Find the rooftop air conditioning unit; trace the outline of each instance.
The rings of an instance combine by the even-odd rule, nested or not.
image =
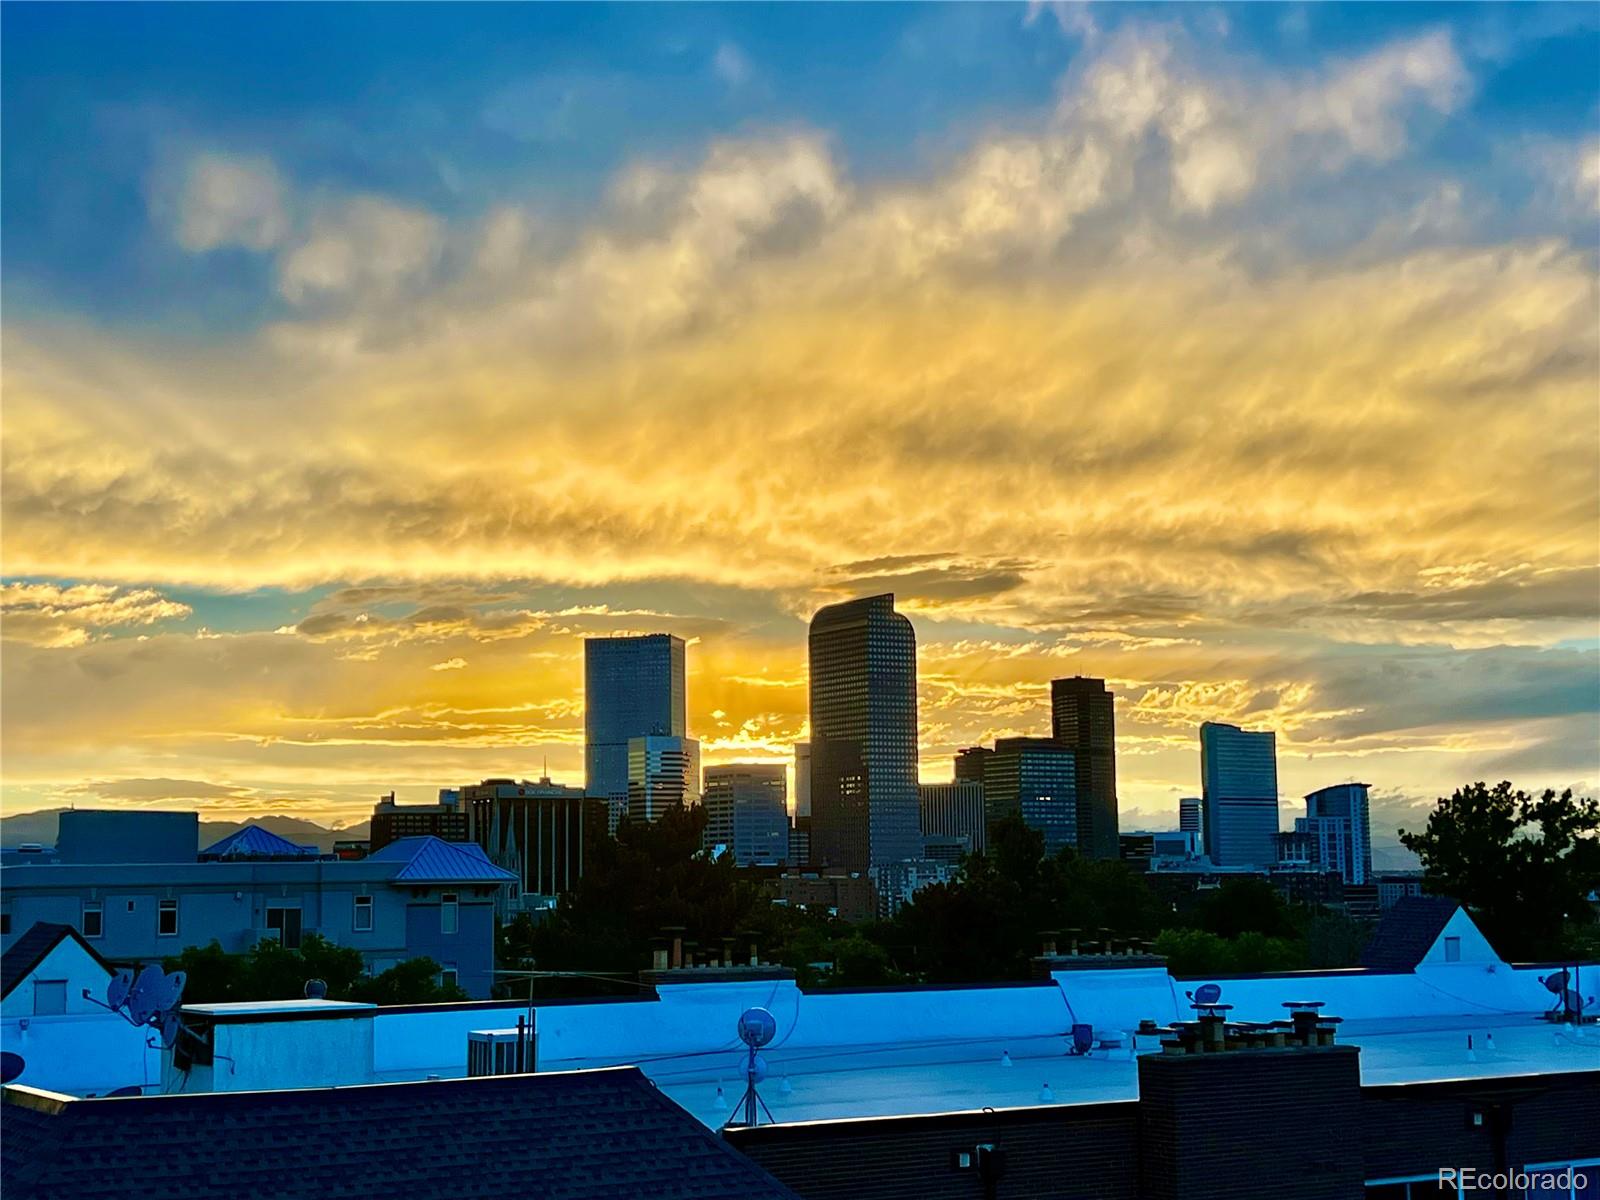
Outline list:
[[[468,1035],[467,1072],[469,1077],[530,1073],[536,1070],[536,1041],[532,1025],[523,1017],[518,1017],[518,1027],[511,1029],[472,1031]]]

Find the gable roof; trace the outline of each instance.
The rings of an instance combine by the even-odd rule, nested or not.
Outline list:
[[[1415,969],[1436,941],[1451,918],[1461,906],[1457,900],[1433,896],[1402,897],[1383,917],[1361,956],[1361,965],[1376,969],[1407,971]]]
[[[489,1200],[612,1200],[644,1196],[675,1200],[794,1200],[798,1197],[656,1089],[635,1066],[575,1072],[490,1077],[339,1088],[77,1100],[15,1086],[5,1088],[0,1167],[7,1181],[7,1198],[70,1196],[83,1200],[223,1200],[241,1196],[326,1200],[331,1196],[389,1196]]]
[[[431,835],[398,839],[369,855],[367,861],[403,863],[393,878],[393,882],[406,883],[472,882],[505,883],[517,880],[516,874],[494,865],[476,842],[450,842]]]
[[[200,851],[200,858],[291,857],[315,857],[318,853],[317,847],[297,844],[259,825],[251,823]]]
[[[69,937],[76,941],[111,975],[115,972],[96,950],[86,942],[74,927],[64,924],[37,922],[16,939],[0,959],[0,997],[6,996],[31,973],[62,940]]]

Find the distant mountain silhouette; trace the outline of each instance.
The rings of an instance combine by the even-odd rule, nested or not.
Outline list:
[[[310,820],[279,814],[273,814],[241,820],[204,820],[200,822],[197,849],[212,844],[249,824],[256,824],[297,844],[317,846],[323,852],[331,851],[333,841],[354,838],[363,839],[368,836],[369,822],[363,821],[344,828],[328,828]],[[0,845],[11,847],[28,841],[52,846],[57,840],[58,814],[66,809],[51,809],[0,817]]]

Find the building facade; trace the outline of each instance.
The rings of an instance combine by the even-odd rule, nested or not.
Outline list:
[[[1216,866],[1268,868],[1277,861],[1277,836],[1279,829],[1275,735],[1272,731],[1246,731],[1229,724],[1207,722],[1200,727],[1204,839],[1207,853]]]
[[[629,805],[629,741],[644,736],[687,737],[684,641],[671,634],[585,639],[585,794],[606,799],[612,808],[612,830]]]
[[[958,838],[965,842],[965,852],[983,854],[987,848],[987,821],[982,781],[955,781],[950,783],[919,785],[919,806],[923,838]]]
[[[1204,846],[1204,831],[1203,802],[1200,797],[1184,797],[1179,800],[1179,829],[1184,832],[1193,834],[1200,846]]]
[[[783,765],[751,763],[705,767],[702,800],[706,813],[705,846],[725,846],[738,866],[781,865],[788,863],[790,826],[787,808],[787,772]]]
[[[517,875],[519,880],[502,895],[503,919],[515,911],[550,907],[558,897],[575,889],[608,831],[609,807],[605,800],[586,796],[584,789],[556,784],[546,776],[537,781],[491,779],[459,789],[473,839],[495,864]]]
[[[1019,737],[997,739],[993,753],[985,759],[984,797],[991,838],[994,823],[1009,816],[1020,817],[1025,824],[1043,836],[1047,855],[1065,848],[1076,848],[1080,825],[1077,819],[1076,785],[1078,776],[1075,753],[1053,738]]]
[[[795,796],[794,814],[795,818],[809,818],[811,814],[811,744],[807,742],[796,742],[794,748]]]
[[[829,606],[814,614],[809,633],[812,839],[811,862],[825,867],[853,871],[921,857],[919,808],[915,634],[908,619],[894,610],[893,595],[885,594]]]
[[[1114,696],[1101,679],[1076,676],[1051,681],[1052,737],[1074,752],[1078,851],[1086,857],[1110,859],[1119,858],[1119,833],[1114,724]]]
[[[646,736],[629,739],[628,746],[627,814],[630,821],[652,823],[669,810],[699,803],[701,798],[701,777],[698,741],[676,736]]]
[[[1316,860],[1326,870],[1338,872],[1347,884],[1365,885],[1372,879],[1369,785],[1362,783],[1343,783],[1319,789],[1306,796],[1307,816],[1295,819],[1296,830],[1308,834]]]
[[[465,842],[471,840],[468,815],[461,802],[459,792],[453,789],[440,791],[440,800],[435,804],[398,805],[393,792],[381,798],[375,807],[370,821],[369,852],[377,850],[401,838],[423,836],[433,836],[449,842]]]
[[[428,956],[438,962],[444,976],[477,997],[488,997],[492,983],[496,895],[515,878],[491,863],[476,845],[447,843],[431,837],[399,840],[361,860],[299,859],[190,861],[178,863],[38,863],[8,871],[2,900],[7,930],[24,930],[40,921],[74,926],[101,956],[117,962],[155,962],[216,941],[226,953],[243,953],[269,938],[294,949],[311,932],[360,951],[369,970],[376,974],[411,958]],[[9,948],[13,933],[0,938],[0,950]]]
[[[965,747],[958,751],[953,762],[953,777],[955,781],[982,784],[984,777],[984,763],[994,752],[992,748],[981,746]]]

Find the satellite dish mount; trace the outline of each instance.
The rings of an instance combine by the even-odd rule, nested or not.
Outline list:
[[[776,1124],[775,1119],[757,1092],[757,1084],[765,1079],[767,1072],[766,1062],[758,1050],[771,1042],[776,1033],[776,1020],[766,1008],[753,1007],[742,1014],[738,1022],[738,1036],[747,1048],[746,1076],[747,1086],[740,1102],[734,1109],[727,1123],[729,1127],[753,1127],[759,1124],[760,1114],[764,1113],[769,1124]]]

